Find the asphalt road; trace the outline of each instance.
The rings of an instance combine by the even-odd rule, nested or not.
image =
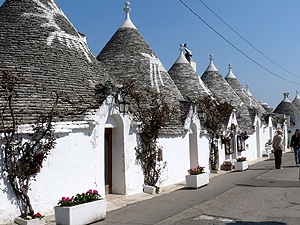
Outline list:
[[[182,225],[247,225],[300,225],[300,194],[299,167],[295,167],[294,157],[293,153],[288,152],[283,155],[283,170],[278,170],[274,169],[274,160],[265,160],[249,166],[248,170],[241,172],[231,172],[218,176],[212,178],[207,186],[197,189],[190,189],[184,188],[146,200],[134,203],[113,211],[109,211],[105,220],[94,224],[99,225],[165,225],[169,224]]]

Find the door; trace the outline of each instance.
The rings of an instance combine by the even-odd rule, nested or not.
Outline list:
[[[105,194],[107,194],[112,193],[112,128],[105,128]]]

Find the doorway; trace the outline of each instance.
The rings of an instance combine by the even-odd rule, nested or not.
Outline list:
[[[105,128],[105,175],[105,194],[109,194],[112,193],[112,128]]]

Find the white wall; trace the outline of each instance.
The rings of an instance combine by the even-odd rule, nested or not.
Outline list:
[[[161,182],[160,186],[165,186],[183,181],[185,179],[185,175],[188,175],[187,170],[190,169],[189,145],[189,139],[188,135],[164,135],[159,138],[159,145],[163,146],[163,161],[166,161],[167,163],[166,167],[161,177]]]
[[[36,177],[36,181],[33,181],[29,193],[32,205],[35,211],[45,215],[54,214],[53,208],[61,197],[70,197],[75,194],[85,192],[91,189],[96,189],[104,198],[104,181],[103,140],[101,135],[99,135],[98,130],[92,126],[88,129],[84,129],[75,130],[71,133],[57,134],[56,146],[43,164],[41,171]],[[0,197],[0,223],[11,223],[15,217],[21,214],[12,199],[15,199],[14,194],[3,183],[3,177],[0,175],[0,189],[4,192]]]
[[[199,158],[198,161],[200,166],[204,166],[205,167],[204,171],[206,172],[210,172],[209,163],[209,156],[210,152],[209,143],[209,135],[207,134],[199,134],[198,137],[198,146],[199,155],[198,153]],[[220,147],[219,149],[219,155],[220,153]]]

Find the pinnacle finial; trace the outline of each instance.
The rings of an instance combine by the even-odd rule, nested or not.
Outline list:
[[[179,49],[181,54],[183,54],[184,48],[185,45],[182,43],[180,45],[180,49]]]
[[[228,66],[229,70],[233,69],[232,68],[232,64],[229,63]]]
[[[210,54],[210,57],[209,59],[212,63],[213,59],[213,54]]]
[[[125,2],[125,8],[123,8],[123,9],[126,14],[125,20],[124,21],[122,25],[121,24],[121,28],[132,28],[136,29],[136,28],[132,22],[130,18],[130,14],[131,10],[130,6],[130,2]]]
[[[125,8],[123,9],[126,14],[128,15],[129,14],[131,10],[130,6],[130,2],[125,2]]]

